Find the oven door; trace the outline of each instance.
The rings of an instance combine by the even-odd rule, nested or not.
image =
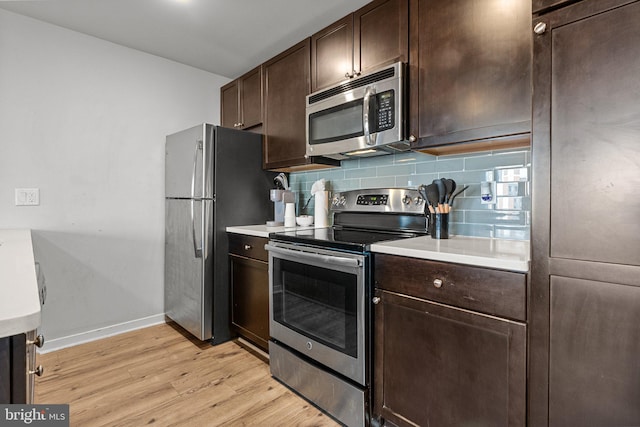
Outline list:
[[[362,385],[366,385],[366,373],[365,348],[367,331],[365,306],[368,259],[366,255],[341,252],[274,242],[270,242],[266,247],[269,252],[270,292],[270,334],[273,339],[299,352]]]

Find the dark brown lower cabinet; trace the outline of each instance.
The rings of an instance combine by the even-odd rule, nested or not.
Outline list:
[[[514,277],[513,289],[521,289],[520,299],[524,300],[523,274],[470,267],[405,258],[392,256],[380,256],[376,254],[375,269],[378,302],[375,306],[374,367],[374,382],[373,405],[374,417],[381,425],[414,426],[525,426],[526,420],[526,323],[465,309],[424,298],[422,292],[443,292],[433,298],[452,299],[464,285],[469,290],[459,294],[461,299],[472,294],[472,288],[492,287],[491,279],[483,280],[478,271],[486,270],[487,276],[503,274],[507,277]],[[410,295],[398,292],[409,281],[408,277],[423,278],[423,287]],[[471,269],[474,276],[462,277]]]
[[[550,345],[549,370],[549,426],[638,426],[640,416],[640,287],[571,278],[552,276],[551,280]]]
[[[380,290],[377,295],[381,300],[376,309],[376,356],[377,364],[375,397],[377,415],[396,425],[447,426],[471,425],[488,427],[525,425],[526,355],[526,326],[522,324]]]
[[[27,368],[26,339],[26,334],[19,334],[13,336],[0,338],[0,404],[23,404],[27,402],[26,372]]]
[[[252,342],[263,350],[268,352],[269,328],[269,290],[268,255],[263,246],[268,242],[266,238],[229,234],[230,262],[231,308],[231,320],[232,328],[236,333]]]

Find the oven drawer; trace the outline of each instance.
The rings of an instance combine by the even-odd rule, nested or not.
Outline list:
[[[374,271],[376,287],[386,290],[471,310],[507,318],[519,320],[526,320],[526,274],[486,268],[439,262],[400,256],[375,254]]]
[[[228,233],[229,243],[229,253],[232,254],[248,258],[256,259],[261,261],[268,262],[268,253],[264,247],[268,240],[267,238]]]

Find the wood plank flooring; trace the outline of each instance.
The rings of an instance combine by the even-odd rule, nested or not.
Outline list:
[[[229,342],[215,346],[195,340],[174,324],[164,324],[37,356],[38,363],[46,368],[43,377],[36,379],[35,403],[42,404],[68,403],[70,407],[70,422],[71,426],[242,426],[340,426],[335,421],[270,377],[268,364],[235,342]]]

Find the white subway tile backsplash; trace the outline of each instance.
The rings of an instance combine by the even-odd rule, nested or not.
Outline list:
[[[485,153],[474,153],[445,156],[435,156],[418,152],[407,152],[385,156],[345,160],[340,168],[318,171],[291,173],[289,179],[292,189],[300,193],[297,198],[298,203],[304,203],[309,196],[312,183],[323,177],[327,182],[327,190],[338,191],[369,188],[398,187],[416,188],[421,184],[430,184],[434,179],[446,177],[456,181],[458,188],[468,185],[470,187],[456,198],[450,222],[451,234],[481,237],[498,237],[507,239],[528,240],[530,235],[530,211],[531,207],[530,182],[530,150],[520,150],[514,151],[501,151]],[[480,204],[480,182],[487,180],[496,181],[496,205]],[[313,207],[313,199],[309,206]]]

